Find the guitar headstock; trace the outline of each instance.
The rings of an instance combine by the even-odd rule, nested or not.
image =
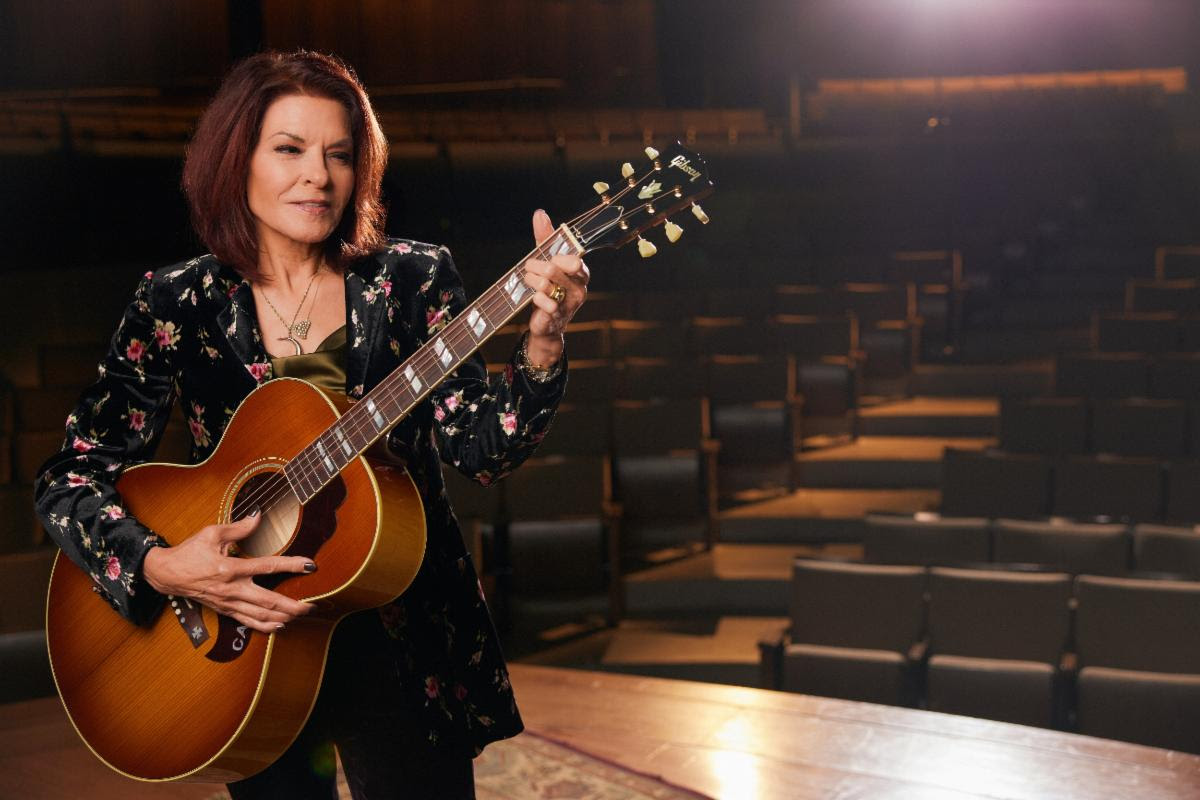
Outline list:
[[[598,205],[569,222],[568,226],[585,253],[600,249],[620,247],[636,239],[642,257],[652,256],[658,248],[640,235],[656,225],[663,225],[666,238],[674,244],[683,233],[682,227],[667,217],[690,206],[693,217],[706,225],[709,219],[697,201],[715,191],[703,158],[676,142],[661,152],[648,146],[645,151],[648,161],[638,169],[628,162],[621,167],[621,177],[610,184],[599,181],[592,186],[602,199]]]

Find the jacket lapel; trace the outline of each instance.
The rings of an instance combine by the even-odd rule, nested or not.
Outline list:
[[[378,361],[376,355],[387,332],[386,310],[387,306],[386,297],[377,287],[376,270],[385,275],[387,268],[373,259],[364,259],[348,267],[345,273],[346,304],[348,311],[346,360],[345,364],[347,393],[351,398],[360,399],[382,376],[368,375],[368,366]]]
[[[212,270],[213,279],[208,288],[209,299],[221,305],[216,317],[223,333],[240,362],[245,366],[248,377],[257,383],[269,378],[269,358],[263,346],[257,326],[254,302],[250,284],[232,269],[222,266],[217,270]]]

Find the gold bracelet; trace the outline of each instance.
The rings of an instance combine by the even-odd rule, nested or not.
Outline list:
[[[540,365],[535,365],[530,362],[527,351],[527,344],[529,336],[528,330],[522,337],[516,360],[516,364],[529,379],[537,383],[545,383],[560,375],[562,368],[562,362],[561,358],[552,365],[548,367]]]

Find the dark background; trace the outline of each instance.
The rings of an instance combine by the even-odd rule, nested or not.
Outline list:
[[[720,188],[702,247],[666,257],[657,273],[620,265],[597,281],[672,283],[687,269],[718,283],[837,280],[841,262],[901,247],[957,247],[971,254],[981,276],[1008,246],[1062,248],[1083,237],[1133,249],[1196,238],[1198,129],[1194,96],[1127,93],[1096,105],[1068,94],[1010,106],[998,96],[984,109],[934,103],[878,113],[866,127],[845,116],[813,121],[807,101],[821,78],[959,75],[1182,66],[1197,75],[1200,8],[1184,0],[863,0],[728,3],[711,0],[554,0],[445,1],[125,0],[2,0],[0,9],[0,91],[7,114],[24,102],[103,102],[116,109],[162,104],[201,107],[233,60],[260,47],[310,47],[338,53],[357,69],[380,110],[415,114],[460,108],[507,112],[565,109],[756,109],[766,116],[774,136],[756,140],[699,142]],[[65,113],[61,145],[0,150],[0,271],[129,264],[136,273],[204,250],[190,232],[178,183],[184,136],[171,147],[102,148]],[[589,202],[592,180],[610,180],[620,162],[638,155],[642,141],[613,141],[594,159],[577,158],[579,140],[471,146],[470,141],[395,143],[388,176],[389,232],[450,244],[476,289],[522,254],[531,209],[545,205],[557,218],[572,214]],[[797,99],[804,114],[799,131],[788,117]],[[956,123],[932,132],[924,126],[930,116]],[[655,131],[662,140],[682,131]]]

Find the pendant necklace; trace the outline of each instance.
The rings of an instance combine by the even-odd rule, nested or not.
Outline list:
[[[288,341],[295,347],[295,356],[303,353],[300,340],[305,340],[311,325],[311,318],[307,318],[297,321],[298,316],[318,275],[323,271],[319,267],[310,280],[290,324],[284,318],[266,294],[265,289],[260,289],[263,298],[286,329],[287,335],[283,337],[278,337],[277,341]],[[316,295],[314,295],[313,307],[315,307]]]

